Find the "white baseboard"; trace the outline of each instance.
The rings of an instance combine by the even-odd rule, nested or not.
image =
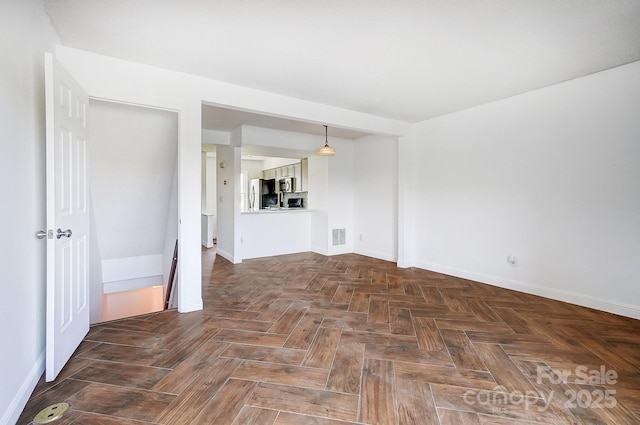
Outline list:
[[[45,350],[38,357],[35,363],[18,391],[0,419],[0,425],[11,425],[16,423],[22,413],[23,410],[45,369]]]
[[[217,248],[216,249],[216,255],[219,255],[231,262],[231,263],[236,264],[242,261],[237,262],[235,261],[235,257],[231,254],[223,250],[222,251],[219,247]]]
[[[365,249],[359,249],[355,248],[354,253],[365,256],[383,260],[391,262],[397,262],[398,260],[397,256],[394,256],[387,253],[382,252],[378,252]]]
[[[414,266],[419,268],[462,278],[517,291],[578,305],[636,319],[640,319],[640,306],[632,305],[619,302],[563,290],[556,289],[520,281],[468,271],[438,264],[423,262],[414,262]]]
[[[317,248],[312,247],[310,251],[325,256],[329,256],[328,250],[327,249],[319,248],[315,247]]]

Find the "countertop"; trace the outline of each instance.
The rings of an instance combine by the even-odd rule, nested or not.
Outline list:
[[[292,213],[311,212],[312,210],[305,208],[287,208],[283,207],[281,208],[268,208],[252,211],[245,211],[240,214],[260,214],[281,213]]]

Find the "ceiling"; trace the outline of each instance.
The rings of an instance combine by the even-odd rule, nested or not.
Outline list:
[[[407,122],[417,122],[640,60],[640,0],[348,0],[301,1],[296,0],[42,0],[63,45],[137,62],[153,65],[283,95]],[[209,128],[226,126],[234,120],[266,120],[236,112],[226,112],[229,122],[218,121]],[[262,126],[277,128],[304,124],[268,119]],[[324,131],[320,125],[313,123],[306,131]]]

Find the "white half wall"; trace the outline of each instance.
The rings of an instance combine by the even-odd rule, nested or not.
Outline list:
[[[264,257],[310,251],[310,234],[311,216],[315,213],[310,211],[295,211],[289,212],[282,212],[246,213],[240,215],[240,239],[242,259]]]
[[[45,196],[44,51],[52,51],[58,39],[42,9],[40,0],[0,1],[0,132],[2,139],[0,146],[0,185],[2,189],[3,206],[0,210],[0,219],[5,225],[0,246],[0,267],[3,271],[0,304],[0,332],[5,342],[0,350],[0,425],[15,424],[44,369],[46,285],[46,240],[37,240],[34,232],[46,229]]]
[[[149,276],[163,275],[164,254],[156,254],[150,255],[104,260],[102,262],[102,279],[104,283],[108,283],[132,279],[143,278]]]
[[[395,262],[398,258],[398,143],[397,138],[373,135],[361,138],[354,141],[355,150],[354,155],[354,179],[353,198],[354,209],[353,242],[354,252],[368,256]]]
[[[413,169],[418,181],[415,187],[415,266],[571,302],[633,317],[640,318],[640,153],[640,61],[632,64],[417,124]],[[506,261],[510,255],[515,264]]]

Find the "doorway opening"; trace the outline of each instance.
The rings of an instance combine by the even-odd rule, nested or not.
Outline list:
[[[162,310],[164,307],[164,294],[169,277],[175,244],[178,236],[178,113],[169,111],[91,99],[90,103],[91,117],[89,128],[91,135],[91,148],[89,152],[91,207],[91,324]]]

